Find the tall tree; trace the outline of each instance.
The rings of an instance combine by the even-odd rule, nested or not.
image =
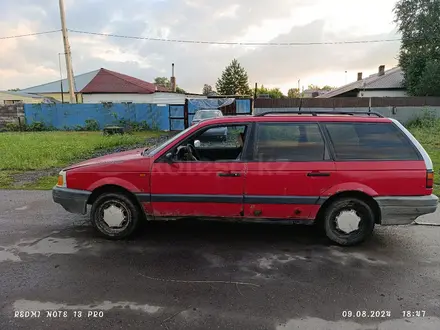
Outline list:
[[[300,90],[297,88],[290,88],[288,91],[288,98],[299,98],[301,97]]]
[[[404,82],[410,95],[421,96],[440,96],[440,80],[435,78],[440,76],[440,1],[436,0],[399,0],[394,8],[395,20],[402,35],[402,39],[399,57],[399,64],[403,71],[404,75]]]
[[[204,83],[203,92],[202,90],[203,95],[209,95],[213,90],[211,85],[205,84]]]
[[[225,69],[222,73],[222,76],[217,80],[216,87],[218,92],[223,95],[247,95],[251,94],[248,81],[248,76],[246,71],[239,63],[235,58]]]
[[[168,77],[156,77],[154,80],[154,84],[158,86],[161,86],[166,88],[171,89],[171,83]],[[178,86],[176,86],[176,92],[182,94],[186,94],[186,91]]]

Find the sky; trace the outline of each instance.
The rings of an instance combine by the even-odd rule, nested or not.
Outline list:
[[[231,42],[298,42],[305,43],[389,39],[399,39],[392,12],[396,0],[239,0],[65,0],[67,25],[68,29],[111,34],[172,39]],[[385,65],[387,69],[396,66],[400,42],[392,42],[336,45],[280,46],[258,46],[220,45],[177,43],[115,38],[69,32],[74,75],[102,68],[130,75],[151,82],[158,76],[171,76],[171,64],[175,62],[175,75],[179,86],[189,92],[201,93],[204,84],[214,85],[224,69],[235,57],[248,72],[250,86],[257,84],[267,87],[279,87],[285,94],[290,87],[306,87],[310,84],[340,86],[355,80],[358,72],[363,72],[364,77],[377,72],[379,65]],[[61,32],[44,35],[0,40],[0,90],[29,87],[57,80],[60,76],[59,58],[61,58],[61,74],[66,77],[64,57],[58,55],[64,52]],[[61,29],[58,0],[0,0],[0,37]]]

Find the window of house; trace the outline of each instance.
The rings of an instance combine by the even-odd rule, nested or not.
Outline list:
[[[334,148],[336,159],[343,160],[419,160],[419,155],[415,149],[401,131],[391,123],[361,123],[347,122],[345,123],[327,123],[326,126],[332,143]]]
[[[320,130],[318,124],[314,123],[263,123],[257,125],[257,132],[254,153],[254,159],[260,161],[322,161],[326,159],[326,150],[325,143]]]

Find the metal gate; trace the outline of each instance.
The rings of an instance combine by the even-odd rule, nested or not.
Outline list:
[[[185,114],[186,106],[184,105],[169,105],[169,123],[170,131],[179,131],[183,130],[187,127],[188,127],[185,120]]]
[[[253,99],[236,99],[233,103],[227,106],[221,107],[219,108],[225,116],[238,115],[248,115],[252,114],[252,109]],[[184,124],[184,128],[188,128],[195,114],[198,109],[187,99],[184,108],[183,112]],[[176,117],[176,119],[181,119],[181,117]],[[170,110],[171,112],[171,105]]]

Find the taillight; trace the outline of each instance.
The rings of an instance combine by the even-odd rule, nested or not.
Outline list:
[[[434,180],[434,171],[432,170],[428,170],[426,174],[426,188],[431,189],[433,188]]]

